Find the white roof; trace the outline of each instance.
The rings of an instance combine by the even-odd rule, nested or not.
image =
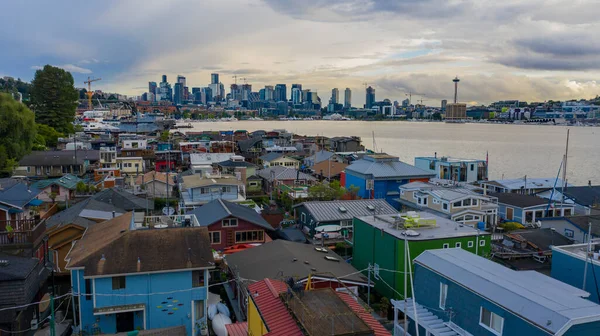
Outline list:
[[[516,315],[531,322],[553,334],[562,333],[572,325],[585,322],[600,321],[600,305],[581,297],[589,297],[589,293],[560,282],[552,278],[530,271],[515,271],[496,263],[459,248],[426,250],[415,259],[415,263],[422,265],[459,284]]]
[[[192,165],[210,165],[214,163],[217,163],[230,160],[235,154],[233,153],[191,153],[190,156],[190,161]]]
[[[556,180],[556,178],[528,178],[527,179],[523,178],[511,179],[496,180],[488,182],[483,182],[485,183],[498,184],[509,190],[515,190],[527,187],[529,189],[553,188],[556,184],[557,188],[561,186],[565,183],[560,179]]]

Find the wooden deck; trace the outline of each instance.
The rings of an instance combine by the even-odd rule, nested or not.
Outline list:
[[[300,292],[290,298],[289,294],[283,294],[288,296],[287,303],[289,308],[310,336],[352,335],[374,335],[373,331],[332,289],[328,288]]]

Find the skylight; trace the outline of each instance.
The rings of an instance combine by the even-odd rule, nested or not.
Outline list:
[[[347,209],[342,206],[341,206],[338,208],[340,212],[344,213],[347,212]]]

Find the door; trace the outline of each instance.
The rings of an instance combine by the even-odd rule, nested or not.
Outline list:
[[[116,332],[126,332],[133,331],[134,329],[134,312],[127,312],[123,313],[117,313],[116,316]]]
[[[509,207],[507,207],[506,210],[506,220],[513,220],[514,213],[514,209]]]

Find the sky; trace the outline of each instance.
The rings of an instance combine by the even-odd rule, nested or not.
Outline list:
[[[178,75],[186,76],[189,87],[208,86],[211,72],[217,72],[227,89],[237,75],[239,84],[246,80],[256,92],[265,85],[288,84],[288,93],[293,82],[318,92],[324,103],[331,97],[331,88],[352,88],[352,105],[361,107],[365,100],[365,83],[376,88],[376,99],[404,100],[409,92],[414,103],[422,99],[427,105],[438,106],[441,99],[453,99],[453,77],[459,76],[459,101],[475,104],[486,104],[499,100],[514,99],[534,101],[592,98],[600,93],[600,45],[597,38],[600,34],[600,0],[226,0],[115,0],[93,1],[67,0],[60,1],[28,0],[2,3],[0,38],[0,76],[11,76],[31,80],[36,69],[46,64],[62,67],[73,74],[78,88],[88,76],[102,78],[93,88],[130,95],[140,95],[147,90],[149,80],[159,82],[164,73],[172,83]]]

